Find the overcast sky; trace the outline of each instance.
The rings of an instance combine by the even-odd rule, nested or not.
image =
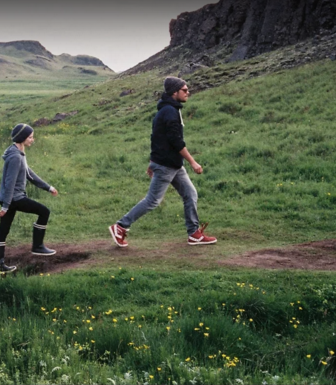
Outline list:
[[[119,72],[132,67],[168,46],[170,41],[169,22],[183,12],[196,10],[210,3],[217,3],[219,0],[142,0],[83,0],[58,0],[50,2],[46,0],[6,0],[6,4],[1,4],[0,17],[0,42],[5,42],[19,40],[37,40],[49,51],[55,55],[66,53],[73,55],[84,54],[97,57],[113,70]]]

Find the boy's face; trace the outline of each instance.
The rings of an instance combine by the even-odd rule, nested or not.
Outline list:
[[[25,146],[30,147],[34,142],[34,133],[31,133],[29,137],[23,142],[21,143]]]

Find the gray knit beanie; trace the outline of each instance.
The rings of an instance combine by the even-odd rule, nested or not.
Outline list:
[[[31,134],[33,132],[33,128],[31,127],[27,124],[19,123],[21,124],[17,124],[13,129],[11,135],[12,141],[16,143],[21,143],[25,141]]]
[[[176,77],[170,76],[165,79],[164,84],[165,93],[171,96],[172,95],[176,92],[180,90],[182,87],[186,85],[186,83],[183,79]]]

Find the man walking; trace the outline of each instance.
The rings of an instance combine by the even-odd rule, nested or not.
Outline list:
[[[152,178],[149,190],[146,196],[115,224],[109,227],[110,232],[115,243],[120,247],[125,247],[129,245],[125,239],[127,232],[132,224],[143,215],[157,207],[161,202],[170,184],[175,188],[183,200],[185,220],[188,236],[188,245],[206,245],[216,243],[218,239],[207,236],[203,233],[206,225],[199,228],[199,221],[197,211],[197,192],[188,175],[183,165],[184,159],[188,161],[195,173],[199,174],[203,172],[202,166],[197,163],[187,149],[183,136],[183,129],[184,125],[181,112],[182,104],[188,100],[189,94],[186,82],[182,79],[175,77],[167,77],[164,82],[164,92],[161,99],[158,103],[158,111],[153,121],[151,140],[151,150],[150,163],[146,173]]]

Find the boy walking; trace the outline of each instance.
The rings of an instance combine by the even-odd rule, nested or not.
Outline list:
[[[0,273],[9,273],[16,270],[16,266],[7,266],[5,263],[5,253],[6,239],[10,231],[12,223],[17,211],[38,215],[37,221],[33,225],[33,237],[32,254],[44,256],[51,256],[57,252],[46,247],[43,242],[50,213],[49,209],[40,203],[28,198],[26,194],[26,185],[28,180],[37,187],[49,192],[54,196],[58,196],[58,191],[43,180],[30,169],[27,163],[25,151],[25,147],[30,147],[34,142],[34,135],[33,128],[26,124],[20,123],[13,128],[11,136],[14,143],[6,149],[3,158],[5,162],[3,170],[3,174],[1,182],[0,195]]]

